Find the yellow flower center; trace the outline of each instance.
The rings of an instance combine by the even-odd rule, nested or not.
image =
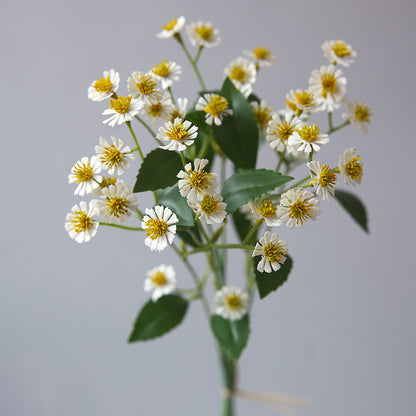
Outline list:
[[[78,162],[74,167],[72,171],[73,175],[75,176],[76,180],[77,183],[86,182],[90,181],[93,177],[94,176],[92,167],[91,166],[88,160],[86,163],[82,163]]]
[[[276,129],[276,131],[272,133],[275,134],[285,143],[294,132],[294,128],[286,121],[285,122],[277,124]]]
[[[301,105],[305,107],[311,106],[315,105],[314,98],[313,94],[308,91],[304,90],[305,91],[297,92],[295,94],[296,102]]]
[[[240,310],[240,309],[244,307],[244,305],[241,299],[237,294],[233,293],[232,294],[225,297],[225,302],[228,308],[234,311]]]
[[[100,185],[99,185],[101,189],[107,188],[112,185],[115,185],[117,181],[117,178],[106,177],[102,177],[102,179]]]
[[[167,138],[170,140],[182,141],[188,137],[188,132],[184,124],[182,123],[174,123],[171,127],[167,129],[166,134]]]
[[[322,188],[326,187],[330,185],[335,185],[336,181],[336,175],[335,173],[331,171],[330,167],[327,165],[323,165],[319,176],[319,183]]]
[[[157,270],[152,274],[150,278],[153,284],[154,284],[157,286],[162,286],[166,285],[167,281],[166,277],[164,272]]]
[[[176,18],[164,26],[163,27],[164,30],[169,31],[173,30],[176,25],[177,25],[178,19]]]
[[[137,83],[136,81],[136,86],[139,92],[144,95],[148,95],[155,92],[157,83],[152,79],[151,75],[147,74],[141,74],[138,78]]]
[[[322,93],[322,95],[325,99],[327,97],[328,93],[332,93],[331,94],[335,93],[337,85],[337,81],[335,75],[332,73],[324,73],[321,77]]]
[[[236,81],[241,82],[245,82],[248,75],[247,71],[240,65],[233,65],[230,71],[229,78]]]
[[[200,192],[206,190],[209,186],[209,179],[211,179],[213,175],[213,174],[203,171],[195,171],[195,170],[190,172],[189,183],[192,188]]]
[[[116,218],[120,218],[120,216],[125,215],[128,213],[128,206],[129,202],[126,198],[114,197],[108,197],[106,200],[107,210],[106,212],[111,216],[115,216]]]
[[[167,60],[163,60],[158,64],[154,65],[151,71],[155,74],[163,78],[165,78],[169,76],[170,74],[171,63]]]
[[[207,214],[211,214],[219,210],[218,206],[219,202],[214,196],[211,196],[207,194],[205,194],[200,204],[201,209],[203,212]]]
[[[363,104],[357,104],[355,108],[354,114],[356,119],[360,122],[363,123],[368,123],[370,122],[370,118],[372,114],[370,108]]]
[[[173,122],[177,118],[182,119],[183,117],[183,116],[177,108],[171,113],[171,117],[170,121]]]
[[[280,245],[279,241],[275,241],[277,242],[271,242],[264,246],[263,251],[264,255],[268,261],[272,263],[277,262],[281,263],[283,260],[283,256],[287,255],[286,254],[286,251],[282,245]]]
[[[271,109],[267,107],[259,107],[258,109],[254,110],[254,114],[257,121],[259,125],[263,127],[267,127],[270,120],[272,119],[271,114]]]
[[[112,84],[110,80],[110,76],[108,75],[107,77],[103,77],[98,80],[94,82],[93,86],[95,89],[96,90],[100,92],[108,92],[112,88]]]
[[[297,131],[302,139],[308,142],[313,142],[317,139],[320,134],[320,131],[317,125],[313,124],[309,125],[311,126],[304,126],[300,129],[297,130]]]
[[[214,30],[212,26],[202,25],[195,29],[199,37],[206,41],[208,41],[212,38],[214,31]]]
[[[269,49],[265,47],[258,47],[253,49],[253,52],[255,59],[262,60],[266,60],[270,58],[271,57],[271,53]]]
[[[309,202],[305,202],[298,199],[298,200],[289,206],[289,217],[293,219],[296,219],[297,224],[301,223],[303,226],[303,222],[309,218],[311,218],[311,210],[313,206],[313,204]]]
[[[257,203],[257,207],[256,205],[257,210],[261,216],[266,217],[272,217],[276,215],[276,207],[275,205],[272,201],[267,199],[267,200],[262,201]]]
[[[117,167],[121,165],[122,162],[124,157],[123,153],[121,153],[113,144],[104,148],[103,154],[100,158],[101,162],[105,165],[109,167],[113,167],[113,166]]]
[[[147,110],[148,114],[153,117],[160,117],[162,112],[162,105],[159,101],[158,103],[150,105]]]
[[[223,97],[219,95],[212,95],[209,100],[209,103],[205,106],[204,111],[209,114],[213,115],[214,117],[218,117],[218,115],[226,109],[228,108],[228,101]]]
[[[350,160],[346,165],[346,172],[352,179],[356,180],[360,180],[362,179],[363,167],[362,169],[361,158],[359,157],[354,157],[350,159]]]
[[[156,219],[150,219],[146,221],[145,226],[145,233],[151,240],[155,240],[165,235],[168,230],[168,225],[164,220]]]
[[[288,100],[287,99],[285,103],[288,108],[294,112],[297,112],[299,110],[295,103],[291,102],[293,101]]]
[[[83,232],[84,232],[90,229],[93,223],[93,222],[92,218],[88,216],[86,212],[76,210],[74,213],[74,216],[71,221],[74,227],[74,231],[78,233]]]
[[[351,55],[351,52],[349,48],[344,42],[337,40],[332,47],[332,49],[336,56],[340,57],[340,58]]]
[[[131,101],[131,96],[124,97],[122,96],[117,97],[119,98],[114,99],[110,99],[110,107],[117,112],[121,114],[126,113],[129,109]]]

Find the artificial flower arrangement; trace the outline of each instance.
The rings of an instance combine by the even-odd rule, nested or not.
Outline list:
[[[179,17],[166,25],[157,36],[163,39],[173,38],[181,46],[202,87],[192,105],[187,98],[176,98],[172,87],[183,71],[177,63],[165,59],[146,72],[133,72],[127,81],[128,95],[118,95],[120,76],[113,68],[107,71],[88,88],[88,98],[97,102],[106,101],[110,107],[104,110],[104,123],[111,127],[125,124],[131,135],[133,148],[119,138],[100,138],[92,158],[84,157],[72,167],[68,182],[76,184],[75,195],[93,194],[96,198],[76,204],[66,218],[65,227],[71,238],[80,243],[88,242],[95,236],[99,227],[110,226],[144,233],[144,246],[153,251],[173,249],[185,266],[194,285],[190,288],[178,288],[174,266],[161,264],[148,271],[143,283],[145,291],[151,292],[151,299],[140,309],[128,342],[154,339],[182,323],[190,302],[201,301],[216,343],[223,374],[223,392],[222,416],[233,415],[233,399],[238,393],[235,371],[237,362],[248,341],[250,312],[256,290],[261,299],[275,291],[287,280],[293,265],[287,242],[276,233],[277,226],[283,228],[282,234],[290,234],[285,228],[301,227],[321,214],[320,199],[328,203],[334,196],[363,229],[367,231],[366,211],[359,199],[350,192],[337,189],[340,178],[348,185],[360,184],[363,174],[362,161],[355,148],[347,148],[335,166],[317,159],[320,149],[330,143],[330,135],[350,124],[366,133],[372,110],[362,103],[345,99],[347,81],[340,66],[348,67],[357,56],[351,46],[340,40],[324,42],[322,50],[329,63],[311,73],[308,89],[292,89],[286,96],[285,109],[275,112],[252,91],[260,70],[273,64],[276,59],[267,47],[257,47],[231,62],[224,70],[224,81],[220,89],[207,90],[197,63],[203,50],[217,45],[220,40],[219,31],[209,23],[199,22],[186,26],[188,40],[196,49],[193,57],[183,38],[184,17]],[[240,287],[227,285],[226,250],[240,250],[246,254],[246,276],[242,276]],[[132,122],[139,122],[155,142],[156,148],[144,156]],[[264,169],[257,157],[259,146],[267,146],[276,157],[276,169]],[[131,187],[120,178],[138,157],[139,165],[136,183]],[[154,206],[141,211],[138,206],[136,193],[153,192]],[[311,119],[315,112],[328,112],[328,127],[325,133]],[[198,253],[206,255],[206,268],[201,273],[192,263],[192,256]],[[334,126],[333,112],[344,106],[343,123]],[[229,243],[226,239],[226,227],[234,227],[238,241]],[[305,176],[297,180],[290,175],[300,164],[305,166]],[[216,292],[212,305],[205,292],[207,284],[212,284]],[[127,226],[122,223],[132,214],[135,224]],[[226,177],[226,164],[233,166],[233,175]],[[156,134],[153,126],[159,126]]]

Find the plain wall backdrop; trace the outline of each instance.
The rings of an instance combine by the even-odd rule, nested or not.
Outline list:
[[[142,289],[145,272],[159,263],[174,264],[180,285],[191,286],[191,278],[170,249],[154,254],[144,245],[143,235],[101,228],[90,244],[78,245],[63,230],[64,217],[81,198],[73,196],[73,186],[66,183],[73,162],[92,154],[100,136],[117,136],[131,143],[126,126],[110,128],[102,124],[104,105],[87,100],[87,88],[105,69],[114,68],[121,74],[120,91],[126,91],[126,79],[134,70],[145,71],[162,59],[172,59],[184,67],[182,78],[174,87],[175,94],[193,99],[199,86],[180,48],[173,40],[160,40],[154,35],[171,19],[184,14],[188,22],[210,21],[221,32],[221,45],[204,51],[199,65],[210,89],[221,85],[224,67],[245,50],[261,45],[271,47],[278,64],[261,72],[254,90],[276,110],[283,107],[285,94],[292,88],[305,88],[311,71],[327,64],[320,47],[325,40],[341,38],[358,50],[358,60],[344,72],[348,80],[348,97],[365,101],[374,111],[369,134],[365,135],[351,127],[337,133],[321,155],[334,164],[345,147],[356,146],[364,161],[363,185],[352,190],[367,204],[370,234],[364,234],[335,201],[321,202],[322,216],[298,230],[280,229],[295,263],[290,279],[279,291],[254,305],[251,337],[240,363],[239,386],[245,390],[278,392],[308,398],[311,406],[300,410],[299,415],[382,416],[415,414],[415,275],[414,271],[415,225],[414,159],[415,155],[415,2],[408,0],[239,1],[235,0],[187,1],[38,1],[3,1],[0,21],[2,93],[1,114],[2,230],[0,234],[1,277],[0,282],[0,414],[5,416],[142,415],[219,415],[220,395],[220,373],[211,337],[199,303],[193,303],[183,324],[169,335],[152,342],[128,345],[126,341],[138,310],[148,297]],[[238,416],[277,414],[271,406],[237,399]],[[228,271],[232,282],[238,282],[241,258],[233,252]],[[137,127],[145,153],[154,148],[145,131]],[[267,168],[275,163],[265,148],[261,155]],[[139,205],[143,210],[151,199],[139,195]],[[138,164],[126,175],[132,186]],[[280,409],[282,415],[290,414],[288,409]],[[334,117],[340,121],[341,110]]]

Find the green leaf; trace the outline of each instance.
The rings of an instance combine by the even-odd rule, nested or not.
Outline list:
[[[338,201],[343,207],[362,228],[368,233],[369,231],[367,222],[367,218],[366,209],[364,205],[359,198],[351,193],[346,191],[342,191],[337,189],[335,192],[335,197]]]
[[[177,183],[178,179],[176,176],[183,167],[180,156],[175,152],[157,148],[149,153],[145,158],[139,170],[133,192],[138,192],[153,191],[171,186]]]
[[[256,278],[256,282],[260,298],[262,299],[272,292],[277,290],[281,286],[285,283],[293,266],[293,261],[291,257],[287,255],[286,261],[282,264],[280,269],[277,271],[273,271],[269,273],[264,272],[262,273],[257,270],[258,258],[253,258]]]
[[[225,319],[217,315],[213,315],[211,318],[211,327],[213,332],[221,347],[233,360],[237,360],[240,356],[247,343],[250,331],[249,326],[249,318],[246,314],[242,319],[233,321]]]
[[[184,227],[181,229],[177,227],[177,233],[180,237],[183,240],[188,244],[193,247],[195,247],[199,244],[195,241],[193,237],[195,236],[200,242],[201,240],[201,236],[199,230],[196,226],[192,226],[194,227]]]
[[[278,187],[292,180],[293,177],[283,175],[277,172],[263,169],[259,170],[252,169],[250,170],[244,170],[237,172],[225,181],[221,194],[227,204],[227,212],[232,213],[240,207],[248,202],[259,198],[266,194],[267,192],[272,191]]]
[[[255,168],[258,148],[258,127],[254,114],[250,105],[244,97],[234,86],[230,80],[226,77],[221,90],[221,95],[225,97],[229,103],[234,115],[224,117],[220,126],[213,126],[215,140],[227,157],[232,160],[235,165],[240,168]]]
[[[188,306],[188,301],[181,297],[176,295],[167,295],[161,297],[155,303],[151,300],[146,303],[136,319],[133,330],[129,338],[129,343],[138,341],[142,341],[156,338],[161,336],[168,332],[181,323],[186,313]]]
[[[179,190],[176,184],[171,187],[161,190],[157,190],[158,202],[159,204],[170,208],[178,216],[178,221],[177,225],[190,227],[194,226],[193,210],[188,206],[186,199],[180,195]]]

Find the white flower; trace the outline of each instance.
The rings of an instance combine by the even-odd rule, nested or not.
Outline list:
[[[299,117],[295,116],[293,112],[285,112],[285,120],[283,123],[278,115],[275,115],[269,123],[266,132],[266,140],[269,144],[271,148],[278,152],[284,151],[287,145],[289,140],[297,129],[301,128],[303,124]]]
[[[329,61],[329,63],[335,65],[340,64],[347,67],[353,62],[357,55],[356,51],[353,50],[351,46],[342,41],[338,40],[332,40],[324,42],[322,48],[324,55]]]
[[[149,73],[156,79],[161,81],[161,85],[163,89],[166,89],[172,85],[174,81],[178,81],[182,72],[182,67],[175,63],[176,62],[171,62],[167,60],[163,60],[158,64],[154,65]]]
[[[277,214],[283,224],[285,222],[290,229],[295,225],[298,227],[303,226],[304,221],[310,219],[315,220],[317,215],[321,214],[321,210],[319,207],[319,201],[312,192],[302,189],[290,189],[281,196],[280,206],[278,207]]]
[[[175,151],[175,150],[182,151],[186,149],[186,146],[192,145],[194,141],[198,134],[198,127],[192,125],[192,123],[186,120],[183,121],[177,117],[173,122],[169,121],[165,127],[160,127],[158,132],[156,136],[157,139],[163,141],[168,141],[169,144],[159,147],[166,150]]]
[[[147,277],[144,282],[144,290],[148,292],[153,290],[152,296],[152,300],[155,302],[161,297],[170,293],[174,291],[176,287],[176,281],[174,267],[163,265],[158,266],[147,272]]]
[[[261,128],[266,128],[274,116],[275,115],[270,107],[268,107],[266,101],[262,100],[259,104],[257,101],[254,101],[250,102],[253,112],[257,122]]]
[[[98,187],[101,180],[101,176],[97,175],[101,172],[101,164],[97,156],[92,156],[90,161],[87,157],[84,157],[73,166],[71,170],[71,174],[68,175],[68,183],[77,183],[78,185],[74,192],[75,195],[85,196],[83,195],[93,192],[94,189]]]
[[[112,142],[111,146],[108,141],[101,136],[99,140],[99,145],[95,146],[95,150],[103,168],[108,171],[109,174],[114,174],[117,170],[117,174],[119,175],[123,174],[125,169],[127,169],[130,165],[130,161],[134,160],[134,156],[131,152],[130,146],[124,146],[124,142],[120,139],[114,138],[116,137],[111,137]]]
[[[68,213],[66,217],[66,221],[64,225],[66,231],[69,233],[70,237],[79,243],[88,242],[96,234],[99,222],[92,219],[98,213],[94,202],[90,201],[88,206],[85,201],[81,201],[79,205],[74,205],[72,208],[72,213]]]
[[[88,98],[94,101],[100,102],[112,96],[112,94],[118,90],[119,86],[120,78],[119,73],[114,70],[115,69],[110,69],[110,71],[103,71],[103,77],[97,80],[94,80],[90,87],[88,89]]]
[[[111,185],[102,189],[102,194],[105,198],[105,200],[95,200],[96,206],[99,211],[99,216],[104,220],[113,223],[117,220],[121,223],[129,216],[131,215],[131,212],[137,210],[137,199],[136,195],[133,195],[129,186],[120,180],[116,185]]]
[[[355,148],[347,148],[344,152],[340,157],[338,167],[343,178],[347,185],[353,185],[360,184],[362,179],[363,171],[362,163],[361,158],[357,153]]]
[[[188,204],[194,211],[201,221],[208,224],[222,223],[227,215],[225,210],[226,206],[226,203],[222,202],[224,200],[220,194],[213,194],[207,193],[203,195],[200,201],[190,201],[188,198]]]
[[[320,150],[320,145],[329,143],[329,138],[328,134],[321,133],[317,125],[313,124],[297,129],[289,139],[287,143],[291,146],[294,146],[297,151],[304,151],[305,153],[309,153],[312,151],[316,152]]]
[[[102,122],[108,125],[113,128],[116,124],[120,125],[125,122],[130,121],[135,115],[139,113],[143,105],[142,102],[136,99],[129,95],[130,96],[125,97],[121,96],[115,99],[110,99],[110,108],[103,111],[103,115],[109,115],[111,116]]]
[[[268,231],[266,231],[261,239],[257,242],[254,250],[251,257],[262,256],[257,266],[257,271],[262,272],[271,273],[272,271],[276,271],[280,269],[282,264],[286,261],[287,248],[287,244],[285,240],[279,240],[278,234],[272,234]]]
[[[136,71],[132,73],[128,79],[128,83],[127,87],[130,94],[131,93],[133,97],[142,101],[150,103],[160,100],[163,94],[162,90],[157,89],[157,84],[158,80],[155,76],[150,73],[145,73]]]
[[[312,161],[306,164],[311,171],[310,175],[312,179],[309,183],[312,183],[316,190],[316,194],[324,199],[329,201],[331,198],[331,196],[335,194],[335,184],[337,179],[335,174],[328,165],[323,165],[318,161]]]
[[[217,291],[215,295],[215,299],[217,306],[215,309],[215,314],[219,315],[226,319],[231,320],[239,320],[247,313],[249,298],[248,294],[240,288],[229,286],[223,286],[221,290]]]
[[[144,243],[153,251],[160,251],[166,248],[168,244],[172,244],[176,231],[176,224],[178,221],[176,214],[172,212],[169,208],[158,205],[151,209],[146,208],[141,227],[145,230],[146,237]]]
[[[275,57],[268,48],[264,47],[258,47],[248,51],[244,51],[244,54],[255,61],[256,65],[258,65],[258,67],[264,67],[269,66],[275,63],[276,59]]]
[[[171,115],[175,108],[170,97],[168,93],[164,93],[158,101],[144,103],[143,108],[143,114],[145,114],[153,124],[157,124],[160,119],[166,122],[171,119]]]
[[[366,125],[370,123],[370,117],[372,116],[371,109],[363,103],[360,103],[354,100],[347,103],[348,113],[342,114],[342,117],[346,119],[356,128],[364,133],[368,133],[368,129]]]
[[[298,89],[296,91],[292,89],[286,96],[286,104],[289,109],[294,112],[297,113],[304,111],[311,112],[316,112],[320,110],[320,104],[312,92],[308,90],[304,90]]]
[[[196,105],[195,109],[198,111],[205,111],[205,120],[207,124],[212,125],[213,123],[218,126],[222,124],[222,118],[227,115],[233,115],[233,110],[229,108],[229,104],[227,100],[222,96],[217,94],[208,93],[199,98]]]
[[[183,27],[184,26],[186,21],[185,17],[181,16],[178,18],[176,18],[164,26],[162,32],[158,33],[156,36],[160,38],[169,38],[173,36],[179,32]]]
[[[206,159],[200,159],[198,158],[194,160],[194,169],[192,169],[192,163],[185,164],[185,171],[181,170],[177,175],[179,179],[178,184],[180,194],[184,197],[193,202],[195,202],[202,199],[203,194],[208,193],[213,193],[218,185],[217,175],[214,173],[207,172],[203,169],[210,162]]]
[[[251,93],[252,87],[255,83],[257,74],[255,64],[244,58],[240,57],[230,63],[228,67],[224,70],[224,74],[232,81],[236,88],[240,90],[246,98]]]
[[[279,219],[276,215],[277,211],[277,206],[272,200],[268,199],[263,200],[255,201],[248,204],[251,209],[252,213],[257,220],[264,220],[267,226],[271,227],[273,226],[277,226],[281,225],[281,221]]]
[[[187,109],[187,105],[188,101],[187,98],[178,98],[177,100],[177,104],[173,106],[172,113],[171,111],[170,117],[170,121],[173,121],[172,122],[177,118],[178,118],[183,121],[186,117]]]
[[[321,66],[320,70],[314,70],[310,78],[309,77],[310,90],[316,97],[320,105],[320,109],[326,111],[331,112],[338,108],[346,92],[346,87],[347,82],[346,78],[342,76],[343,74],[341,70],[332,65],[328,66]]]
[[[126,183],[122,180],[115,177],[104,177],[103,175],[100,182],[98,187],[94,189],[92,193],[97,196],[103,196],[103,189],[107,188],[112,185],[115,185],[121,183]]]
[[[205,23],[201,21],[195,23],[191,23],[187,28],[187,33],[190,41],[192,45],[202,47],[211,47],[215,46],[219,43],[220,39],[219,35],[219,31],[212,26],[211,23]]]

